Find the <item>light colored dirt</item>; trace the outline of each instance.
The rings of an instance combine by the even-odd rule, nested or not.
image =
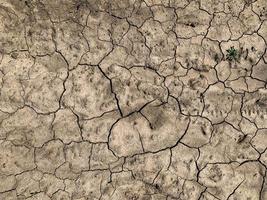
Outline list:
[[[0,200],[267,200],[267,0],[80,0],[0,0]],[[233,46],[239,53],[235,60],[227,60],[227,50]]]

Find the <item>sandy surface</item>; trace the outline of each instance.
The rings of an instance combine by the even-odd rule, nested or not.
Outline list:
[[[0,0],[0,200],[267,200],[267,50],[267,0],[42,0]],[[227,59],[231,46],[238,53],[231,59]]]

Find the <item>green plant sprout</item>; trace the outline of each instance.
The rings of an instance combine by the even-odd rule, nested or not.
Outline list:
[[[226,59],[230,61],[237,60],[238,58],[238,52],[232,45],[230,48],[226,50],[227,52]]]

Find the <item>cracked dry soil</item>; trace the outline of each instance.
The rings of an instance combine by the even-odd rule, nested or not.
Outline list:
[[[262,0],[0,0],[0,200],[267,200],[267,0]],[[227,50],[232,47],[238,51],[238,59],[227,60]]]

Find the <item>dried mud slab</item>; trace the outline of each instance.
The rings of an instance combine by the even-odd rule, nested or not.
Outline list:
[[[211,21],[212,17],[206,10],[200,10],[197,2],[192,2],[184,8],[179,8],[175,9],[177,18],[175,25],[175,31],[178,37],[185,38],[191,38],[200,35],[204,35],[207,33],[210,21]]]
[[[267,200],[267,0],[105,0],[58,0],[54,1],[38,0],[0,0],[0,200],[187,200]]]

